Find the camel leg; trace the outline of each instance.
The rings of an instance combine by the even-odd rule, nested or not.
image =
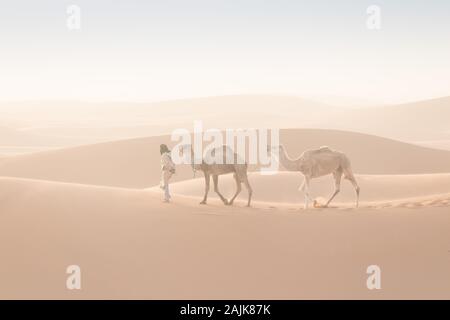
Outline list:
[[[309,200],[310,201],[315,203],[315,202],[314,198],[313,200],[310,194],[308,193],[307,195],[305,192],[305,188],[306,182],[305,184],[306,178],[304,178],[302,184],[299,188],[299,190],[305,194],[305,196],[307,196]]]
[[[329,204],[340,191],[340,186],[342,175],[342,171],[343,170],[339,169],[337,171],[333,173],[333,175],[335,182],[335,190],[333,194],[327,202],[324,207],[328,207]]]
[[[310,179],[309,177],[305,176],[304,186],[304,190],[305,200],[304,209],[308,209],[309,201],[310,197],[309,193]]]
[[[305,189],[305,179],[303,179],[303,181],[300,187],[299,186],[299,191],[300,189],[303,193]]]
[[[205,173],[204,175],[205,179],[205,191],[203,200],[199,203],[202,204],[206,204],[208,194],[210,187],[210,175]]]
[[[226,206],[227,204],[228,206],[228,200],[224,197],[223,196],[219,191],[218,186],[218,175],[213,175],[214,189],[214,191],[218,194],[220,198]]]
[[[236,183],[237,189],[235,194],[229,202],[229,203],[227,204],[232,205],[235,199],[239,194],[240,193],[242,188],[241,187],[241,182],[236,174],[234,174],[234,176]]]
[[[344,172],[345,178],[349,180],[352,184],[355,190],[356,194],[356,208],[358,208],[359,204],[359,200],[360,188],[356,180],[350,167],[345,169],[344,168]]]
[[[352,183],[352,184],[355,189],[356,195],[356,208],[358,208],[359,204],[359,200],[360,188],[357,183],[356,180],[353,175],[347,179]]]
[[[249,183],[247,175],[245,175],[245,178],[244,176],[243,181],[245,185],[248,192],[248,202],[247,207],[251,207],[250,206],[253,190],[252,192],[252,188]]]

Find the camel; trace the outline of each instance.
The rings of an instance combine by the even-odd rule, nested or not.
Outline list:
[[[356,208],[359,204],[359,196],[360,190],[352,171],[350,161],[344,153],[337,151],[325,146],[321,147],[318,149],[308,150],[302,153],[300,157],[296,159],[291,159],[286,152],[284,146],[279,146],[279,154],[280,164],[289,171],[298,171],[303,174],[304,180],[299,190],[303,191],[305,195],[305,209],[308,209],[308,200],[312,200],[314,204],[314,207],[317,207],[317,201],[310,198],[309,189],[311,179],[327,175],[332,173],[335,183],[335,190],[327,202],[323,207],[327,207],[330,203],[339,192],[342,175],[351,182],[356,192]],[[269,152],[275,151],[270,147],[268,147]]]
[[[242,161],[243,162],[238,161],[238,155],[229,147],[225,146],[212,149],[208,155],[215,156],[215,154],[219,152],[223,154],[223,163],[215,163],[211,161],[205,161],[206,159],[202,158],[201,163],[198,164],[194,162],[194,152],[191,145],[185,145],[180,147],[181,153],[190,152],[191,154],[191,164],[195,177],[195,173],[198,169],[204,173],[205,183],[205,190],[204,197],[200,204],[206,204],[208,194],[210,187],[210,176],[212,176],[214,185],[214,190],[218,195],[225,205],[232,205],[234,201],[241,191],[241,184],[244,183],[248,192],[248,199],[247,206],[250,206],[252,194],[252,189],[248,181],[247,170],[248,166],[246,162]],[[219,175],[222,175],[232,173],[236,183],[237,190],[233,197],[228,201],[220,192],[218,186],[218,179]],[[227,154],[231,156],[234,162],[230,164],[226,162]]]

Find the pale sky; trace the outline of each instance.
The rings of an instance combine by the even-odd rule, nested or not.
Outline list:
[[[301,96],[338,96],[395,103],[450,95],[450,0],[387,0],[383,1],[349,0],[332,1],[270,0],[131,0],[123,1],[101,0],[16,0],[12,1],[0,0],[0,100],[42,100],[53,99],[147,101],[232,94],[283,94]],[[67,7],[73,3],[81,8],[81,30],[71,32],[67,27]],[[370,30],[366,27],[367,9],[371,5],[378,5],[381,10],[381,30]]]

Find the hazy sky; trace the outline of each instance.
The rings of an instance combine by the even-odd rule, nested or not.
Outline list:
[[[188,97],[252,93],[273,94],[341,96],[388,102],[397,102],[450,95],[450,0],[327,1],[275,0],[122,0],[38,0],[0,0],[0,100],[59,99],[149,101]],[[81,30],[71,31],[67,28],[67,7],[73,3],[81,8]],[[381,30],[369,30],[366,26],[368,6],[376,4],[381,8]]]

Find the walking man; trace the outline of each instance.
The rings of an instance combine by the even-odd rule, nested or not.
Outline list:
[[[172,160],[170,151],[167,146],[168,145],[162,144],[160,146],[161,162],[161,166],[162,174],[160,186],[164,191],[164,202],[170,202],[171,196],[170,197],[169,186],[169,181],[171,177],[175,172],[175,165]]]

